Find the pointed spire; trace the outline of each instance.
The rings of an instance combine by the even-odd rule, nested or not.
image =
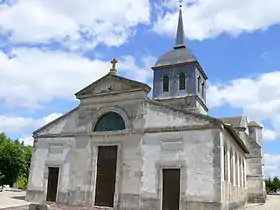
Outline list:
[[[180,4],[179,18],[178,23],[176,39],[174,49],[180,48],[184,48],[186,47],[185,42],[185,38],[183,22],[182,13],[182,5]]]

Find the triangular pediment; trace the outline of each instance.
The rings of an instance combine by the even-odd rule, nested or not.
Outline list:
[[[77,98],[90,97],[90,96],[105,95],[110,94],[121,93],[130,91],[139,90],[147,91],[147,93],[152,89],[146,84],[132,80],[119,76],[111,74],[108,74],[94,82],[77,93],[75,94]]]

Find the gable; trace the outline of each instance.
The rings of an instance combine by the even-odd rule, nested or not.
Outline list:
[[[148,93],[151,89],[148,85],[132,80],[126,78],[111,74],[108,74],[96,81],[91,84],[77,93],[75,94],[77,98],[82,98],[101,95],[112,94],[125,92],[138,90],[142,90],[147,92]]]
[[[79,108],[76,108],[58,118],[51,122],[45,125],[32,133],[36,136],[52,134],[72,133],[75,131],[77,114],[77,109]]]
[[[205,115],[193,113],[181,110],[178,110],[174,107],[172,107],[162,103],[153,101],[151,100],[147,100],[146,107],[147,113],[146,118],[146,122],[145,127],[148,128],[154,128],[177,127],[193,127],[194,129],[198,127],[205,127],[209,126],[213,127],[216,125],[220,125],[221,123],[220,121]]]

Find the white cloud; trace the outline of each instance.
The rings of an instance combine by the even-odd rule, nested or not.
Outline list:
[[[33,142],[34,140],[32,136],[27,136],[19,139],[20,142],[24,142],[25,145],[33,146]]]
[[[265,166],[265,174],[268,178],[269,175],[270,177],[279,176],[280,178],[280,155],[274,155],[268,154],[264,154]]]
[[[0,133],[2,132],[7,133],[11,133],[18,134],[19,140],[24,142],[26,146],[27,145],[33,145],[33,138],[34,137],[30,136],[30,133],[42,126],[56,119],[63,115],[60,113],[53,113],[41,118],[24,117],[14,116],[0,115]]]
[[[141,64],[137,63],[136,62],[135,58],[132,56],[124,56],[119,66],[120,70],[121,68],[121,73],[123,72],[127,77],[135,79],[137,81],[143,82],[147,82],[150,78],[152,78],[153,71],[151,70],[151,66],[153,66],[156,61],[156,60],[154,57],[150,56],[144,56],[139,60]]]
[[[134,27],[141,23],[145,24],[149,24],[150,18],[150,5],[149,0],[124,0],[120,1],[110,0],[103,0],[102,3],[97,0],[92,1],[84,0],[75,1],[63,0],[17,0],[12,6],[0,5],[0,33],[11,33],[10,39],[14,42],[25,43],[44,43],[53,40],[61,42],[72,48],[77,48],[94,47],[98,44],[102,43],[108,46],[118,46],[124,43],[135,32]]]
[[[268,130],[264,129],[264,137],[268,140],[272,140],[276,138],[276,133],[280,131],[280,83],[279,84],[280,76],[280,70],[272,72],[261,74],[257,77],[253,78],[242,78],[233,80],[223,84],[210,84],[208,90],[207,104],[208,104],[210,108],[223,106],[224,105],[229,105],[232,107],[242,109],[245,115],[247,115],[250,119],[261,122],[262,121],[267,121],[271,123],[273,130]]]
[[[275,140],[276,140],[277,136],[277,135],[276,131],[268,129],[264,129],[263,132],[263,139],[266,140],[272,140],[270,141]]]
[[[63,114],[57,113],[53,113],[49,115],[42,118],[38,118],[38,119],[30,117],[9,116],[4,115],[0,115],[0,133],[2,132],[6,133],[13,132],[22,132],[29,131],[33,129],[37,129],[37,128],[42,126],[48,123],[61,116]]]
[[[16,48],[13,52],[16,56],[12,58],[0,51],[1,74],[0,77],[0,101],[8,106],[34,108],[51,101],[55,99],[73,99],[76,92],[103,76],[107,74],[110,68],[110,61],[95,60],[91,60],[78,54],[70,53],[59,51],[44,51],[33,48]],[[119,58],[118,66],[119,72],[126,75],[131,78],[145,82],[152,74],[152,70],[146,66],[148,62],[151,66],[154,59],[148,55],[140,59],[137,63],[132,56],[126,56]]]
[[[212,38],[222,33],[227,33],[235,36],[243,32],[250,32],[261,29],[262,30],[272,25],[280,23],[280,15],[279,11],[280,5],[280,0],[269,0],[265,1],[261,0],[190,0],[186,1],[183,9],[185,28],[186,28],[185,33],[187,38],[202,40],[208,38]],[[154,29],[157,33],[161,34],[174,35],[179,12],[173,8],[178,7],[175,0],[166,0],[162,7],[167,8],[167,13],[160,12],[157,20],[154,25]]]

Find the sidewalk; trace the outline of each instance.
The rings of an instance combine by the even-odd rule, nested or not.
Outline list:
[[[0,209],[7,208],[9,208],[5,210],[28,210],[28,205],[29,203],[24,200],[25,196],[25,192],[24,192],[5,191],[0,193]],[[280,209],[280,196],[274,195],[272,196],[268,196],[267,202],[264,204],[248,204],[247,207],[243,210],[276,210]],[[92,210],[96,209],[92,207],[91,208],[83,207],[72,207],[61,205],[60,205],[53,204],[49,206],[50,210],[59,210],[63,209],[78,210],[83,210],[88,209]]]
[[[268,196],[268,198],[265,204],[248,204],[246,208],[244,209],[247,210],[276,210],[280,209],[280,196],[274,195],[272,196]]]
[[[29,203],[25,201],[25,194],[24,190],[23,192],[5,191],[4,192],[0,192],[0,209],[4,208],[13,207],[17,206],[28,205]]]

